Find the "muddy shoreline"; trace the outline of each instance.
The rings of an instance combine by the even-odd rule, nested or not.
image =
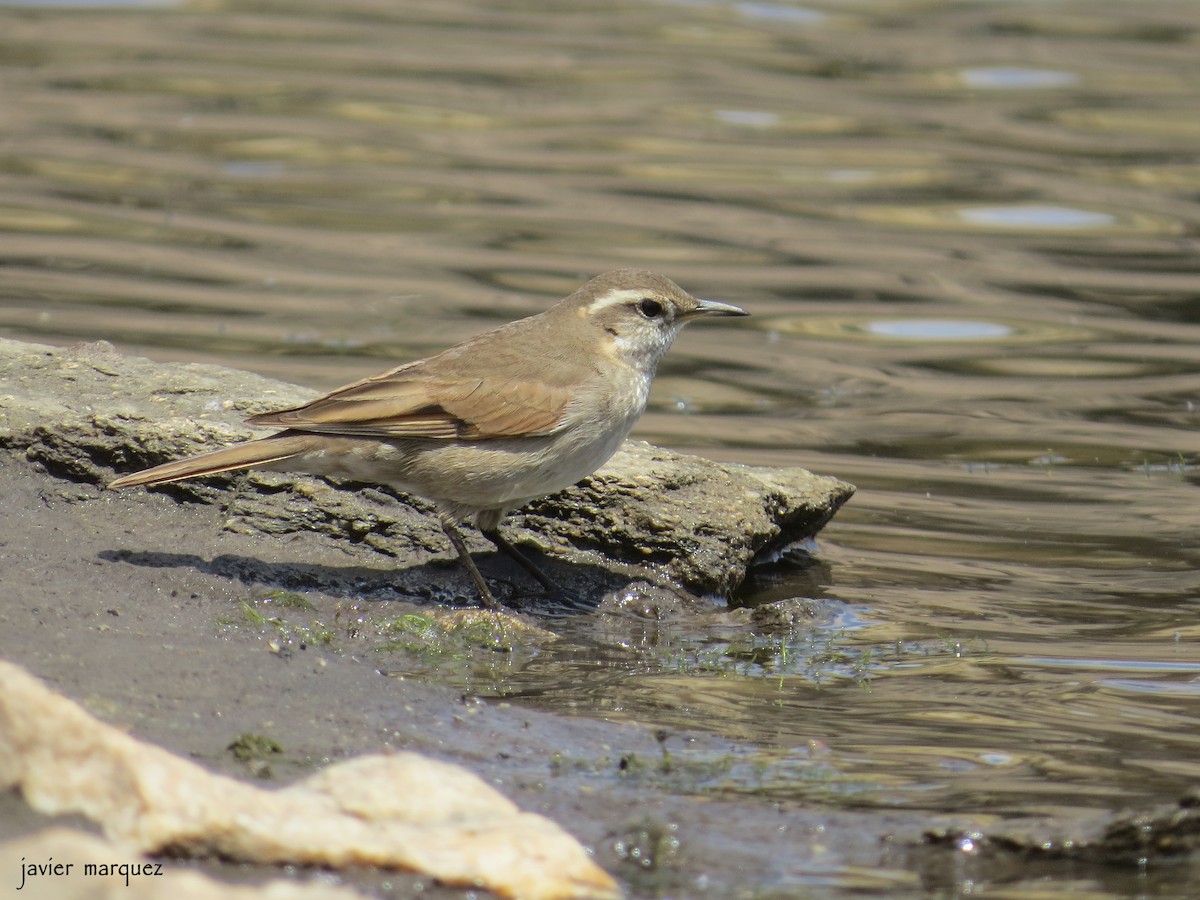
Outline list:
[[[633,895],[785,890],[829,878],[828,894],[857,889],[902,896],[956,883],[967,864],[1003,882],[1007,873],[1026,872],[1032,847],[1052,845],[1038,862],[1050,870],[1073,858],[1069,846],[1099,841],[1110,821],[1006,823],[920,812],[805,805],[711,790],[710,769],[747,754],[747,746],[695,729],[627,723],[595,709],[556,715],[513,702],[484,702],[469,691],[408,675],[378,623],[421,619],[455,635],[465,613],[433,602],[461,600],[456,588],[422,597],[385,588],[394,565],[367,541],[350,541],[328,530],[280,526],[276,534],[231,525],[236,495],[211,484],[188,492],[117,494],[102,489],[103,469],[83,460],[70,477],[47,471],[45,451],[13,448],[0,453],[0,482],[8,502],[0,524],[2,657],[23,667],[101,719],[223,774],[286,784],[333,762],[369,753],[408,749],[467,767],[526,809],[564,824]],[[531,651],[554,638],[555,619],[533,610],[515,615],[503,639],[471,633],[452,652],[497,656]],[[372,893],[403,896],[433,890],[419,878],[359,871],[346,880]],[[245,734],[266,735],[282,748],[264,765],[240,761],[229,747]],[[42,821],[8,794],[0,820],[1,838],[22,835]],[[456,584],[457,570],[431,550],[413,578]],[[964,855],[958,835],[986,832],[987,853]],[[244,868],[204,862],[221,877],[245,880]],[[668,603],[648,584],[639,589],[638,602]],[[38,447],[68,446],[43,427]],[[615,584],[631,584],[624,575],[597,564]],[[686,615],[687,591],[676,596]]]
[[[597,718],[551,714],[510,703],[484,703],[458,689],[385,674],[378,653],[339,652],[316,645],[278,645],[278,632],[269,625],[222,624],[270,588],[211,564],[215,559],[275,561],[301,557],[312,565],[347,566],[347,552],[315,534],[295,534],[283,543],[221,529],[220,509],[149,494],[135,502],[91,486],[50,477],[28,462],[0,453],[0,482],[15,511],[0,524],[0,542],[8,562],[3,568],[3,654],[104,720],[219,772],[251,780],[257,777],[226,748],[242,733],[268,734],[284,748],[270,760],[271,779],[287,783],[335,760],[396,749],[413,750],[469,768],[528,810],[544,814],[568,828],[636,896],[673,883],[686,891],[701,884],[734,886],[785,882],[810,868],[888,867],[887,833],[918,842],[924,817],[781,806],[756,800],[688,795],[688,760],[712,760],[740,753],[744,748],[706,733],[673,730],[661,744],[653,728]],[[138,565],[116,559],[123,550],[147,544],[188,549],[175,564]],[[621,855],[631,842],[660,848],[653,868]],[[304,595],[320,611],[346,601],[339,592],[311,588]],[[665,748],[684,773],[679,779],[653,776]],[[377,600],[376,609],[392,615],[427,611],[402,601]],[[647,775],[630,770],[634,764],[649,767]],[[10,795],[5,802],[11,810],[21,803]],[[909,880],[898,868],[890,877]]]

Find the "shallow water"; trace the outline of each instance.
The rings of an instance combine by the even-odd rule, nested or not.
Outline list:
[[[56,344],[99,339],[156,359],[214,361],[326,389],[442,347],[484,327],[540,309],[590,275],[628,263],[658,268],[698,294],[746,306],[752,319],[692,327],[664,361],[639,437],[747,464],[800,465],[854,482],[860,491],[823,534],[813,566],[801,558],[757,574],[740,603],[799,595],[832,601],[834,624],[782,635],[652,633],[535,659],[489,686],[534,704],[730,734],[781,765],[726,772],[715,788],[856,805],[1015,814],[1118,808],[1174,799],[1200,775],[1199,487],[1200,417],[1200,163],[1200,11],[1193,2],[948,3],[887,0],[848,3],[616,2],[598,5],[344,2],[336,6],[298,3],[0,3],[0,334]]]

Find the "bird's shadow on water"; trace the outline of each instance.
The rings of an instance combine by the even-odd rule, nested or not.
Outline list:
[[[207,560],[198,554],[118,549],[101,551],[97,556],[104,561],[149,568],[193,569],[197,572],[259,588],[283,589],[297,592],[315,590],[336,598],[375,601],[396,600],[457,606],[478,606],[476,593],[456,560],[434,561],[386,570],[360,565],[340,566],[299,562],[274,563],[235,554],[223,554]],[[587,562],[559,563],[553,567],[554,578],[562,586],[556,597],[548,594],[521,571],[496,573],[509,563],[501,554],[476,554],[488,582],[500,602],[517,610],[546,612],[593,611],[602,595],[628,583],[628,578]]]

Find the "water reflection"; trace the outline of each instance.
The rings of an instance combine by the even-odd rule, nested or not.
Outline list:
[[[935,319],[931,320],[914,319],[910,320],[882,320],[867,323],[864,327],[867,332],[881,337],[905,340],[931,341],[992,340],[1009,337],[1014,333],[1014,329],[1004,324],[991,322]]]
[[[915,315],[905,318],[874,318],[858,316],[822,317],[798,314],[793,316],[781,316],[755,321],[750,327],[766,328],[781,333],[817,336],[847,340],[899,343],[997,343],[1012,344],[1043,343],[1057,346],[1067,341],[1100,340],[1103,334],[1095,330],[1012,321],[930,318]]]
[[[221,362],[325,389],[439,348],[498,322],[536,311],[598,271],[634,262],[662,269],[698,293],[750,308],[750,321],[686,333],[663,365],[640,436],[737,462],[806,466],[854,481],[861,490],[822,538],[819,569],[793,561],[756,575],[735,601],[749,608],[790,596],[817,597],[826,616],[774,633],[734,621],[683,631],[583,619],[554,649],[466,686],[542,706],[717,732],[745,741],[744,753],[703,789],[850,804],[1019,814],[1172,800],[1195,780],[1198,522],[1194,460],[1200,449],[1200,380],[1195,139],[1200,132],[1192,7],[1185,4],[856,3],[852,6],[693,2],[543,11],[465,3],[416,7],[350,2],[337,6],[269,3],[72,11],[2,4],[6,139],[0,147],[0,333],[60,343],[100,339],[163,359]]]
[[[1023,205],[1010,207],[978,207],[960,210],[959,215],[968,224],[987,227],[1038,229],[1081,229],[1110,227],[1116,223],[1116,217],[1107,213],[1057,206]]]
[[[1063,87],[1076,84],[1080,79],[1075,73],[1049,69],[1036,69],[1016,66],[1004,67],[980,67],[964,69],[960,73],[963,83],[969,87],[1003,89],[1017,89]]]
[[[1186,228],[1183,222],[1164,217],[1133,212],[1121,213],[1051,205],[1018,204],[1010,206],[860,206],[845,210],[841,214],[873,222],[953,230],[956,224],[974,229],[1002,232],[1034,232],[1051,231],[1084,232],[1095,230],[1113,233],[1180,233]]]
[[[761,2],[739,2],[734,7],[739,14],[752,19],[760,19],[792,25],[815,25],[824,22],[827,17],[824,13],[808,8]]]

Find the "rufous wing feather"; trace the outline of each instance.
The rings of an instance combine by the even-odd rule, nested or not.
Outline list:
[[[170,462],[142,471],[119,477],[107,485],[111,490],[135,486],[161,484],[201,476],[210,475],[278,462],[311,451],[320,440],[313,435],[289,433],[248,442],[181,460]]]
[[[364,380],[292,409],[258,415],[247,420],[249,424],[328,434],[387,438],[480,439],[543,435],[554,431],[561,423],[571,396],[567,389],[537,383],[509,381],[485,377],[456,379],[413,377],[410,367],[402,367],[386,375]]]

